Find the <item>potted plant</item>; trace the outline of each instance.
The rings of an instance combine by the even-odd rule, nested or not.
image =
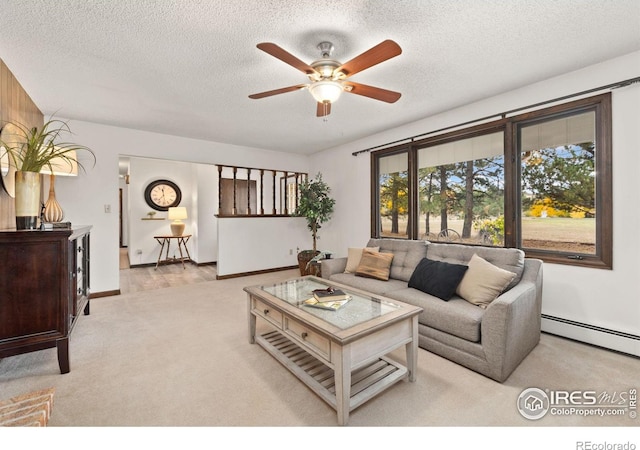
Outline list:
[[[48,169],[53,174],[53,165],[64,166],[68,164],[70,168],[75,165],[83,169],[83,165],[76,159],[77,151],[86,150],[93,156],[95,163],[95,155],[88,147],[66,142],[59,142],[62,136],[70,132],[68,124],[58,119],[51,119],[41,127],[30,127],[14,122],[8,122],[6,126],[10,128],[12,132],[2,133],[3,138],[0,142],[3,154],[8,155],[10,164],[16,168],[15,179],[16,229],[36,229],[41,207],[40,196],[40,172],[44,169]]]
[[[302,182],[299,187],[299,203],[294,215],[306,218],[308,228],[311,232],[313,245],[312,250],[303,250],[298,255],[298,259],[301,275],[309,274],[309,262],[319,253],[317,247],[318,231],[324,223],[330,219],[335,205],[335,200],[330,197],[330,187],[323,181],[321,173],[318,173],[315,180],[309,179]]]

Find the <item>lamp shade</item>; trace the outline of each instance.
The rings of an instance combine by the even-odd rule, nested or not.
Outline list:
[[[323,80],[312,83],[309,87],[310,92],[317,102],[322,103],[332,103],[338,100],[343,90],[343,88],[341,84],[335,81],[326,80]]]
[[[40,173],[58,176],[77,176],[78,172],[77,154],[75,150],[71,150],[65,153],[65,157],[58,157],[54,158],[50,161],[50,165],[43,166]]]
[[[179,220],[186,219],[188,218],[187,213],[186,207],[170,207],[168,210],[168,219],[171,220]]]

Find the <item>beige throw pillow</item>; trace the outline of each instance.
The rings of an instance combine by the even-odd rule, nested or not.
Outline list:
[[[490,263],[476,254],[474,254],[468,265],[468,269],[457,288],[456,293],[461,297],[473,304],[485,308],[494,300],[498,297],[514,278],[516,274],[500,268]]]
[[[355,273],[361,260],[364,248],[349,248],[348,251],[347,262],[346,267],[344,273]],[[378,252],[380,247],[366,247],[367,250]]]
[[[392,253],[384,253],[376,252],[364,249],[360,263],[355,273],[356,276],[359,276],[371,278],[387,281],[389,278],[391,264],[394,256]]]

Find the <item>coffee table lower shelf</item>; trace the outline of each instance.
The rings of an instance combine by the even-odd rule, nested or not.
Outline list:
[[[287,368],[334,409],[338,410],[335,388],[335,373],[333,369],[278,331],[271,331],[255,337],[256,342]],[[408,377],[408,368],[386,357],[378,357],[373,361],[352,371],[350,393],[349,410],[353,410],[397,382]]]

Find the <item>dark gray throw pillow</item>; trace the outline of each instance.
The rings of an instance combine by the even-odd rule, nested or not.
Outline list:
[[[443,300],[448,301],[454,294],[468,267],[469,266],[430,260],[424,257],[416,267],[408,283],[409,287],[414,288],[437,297]]]

